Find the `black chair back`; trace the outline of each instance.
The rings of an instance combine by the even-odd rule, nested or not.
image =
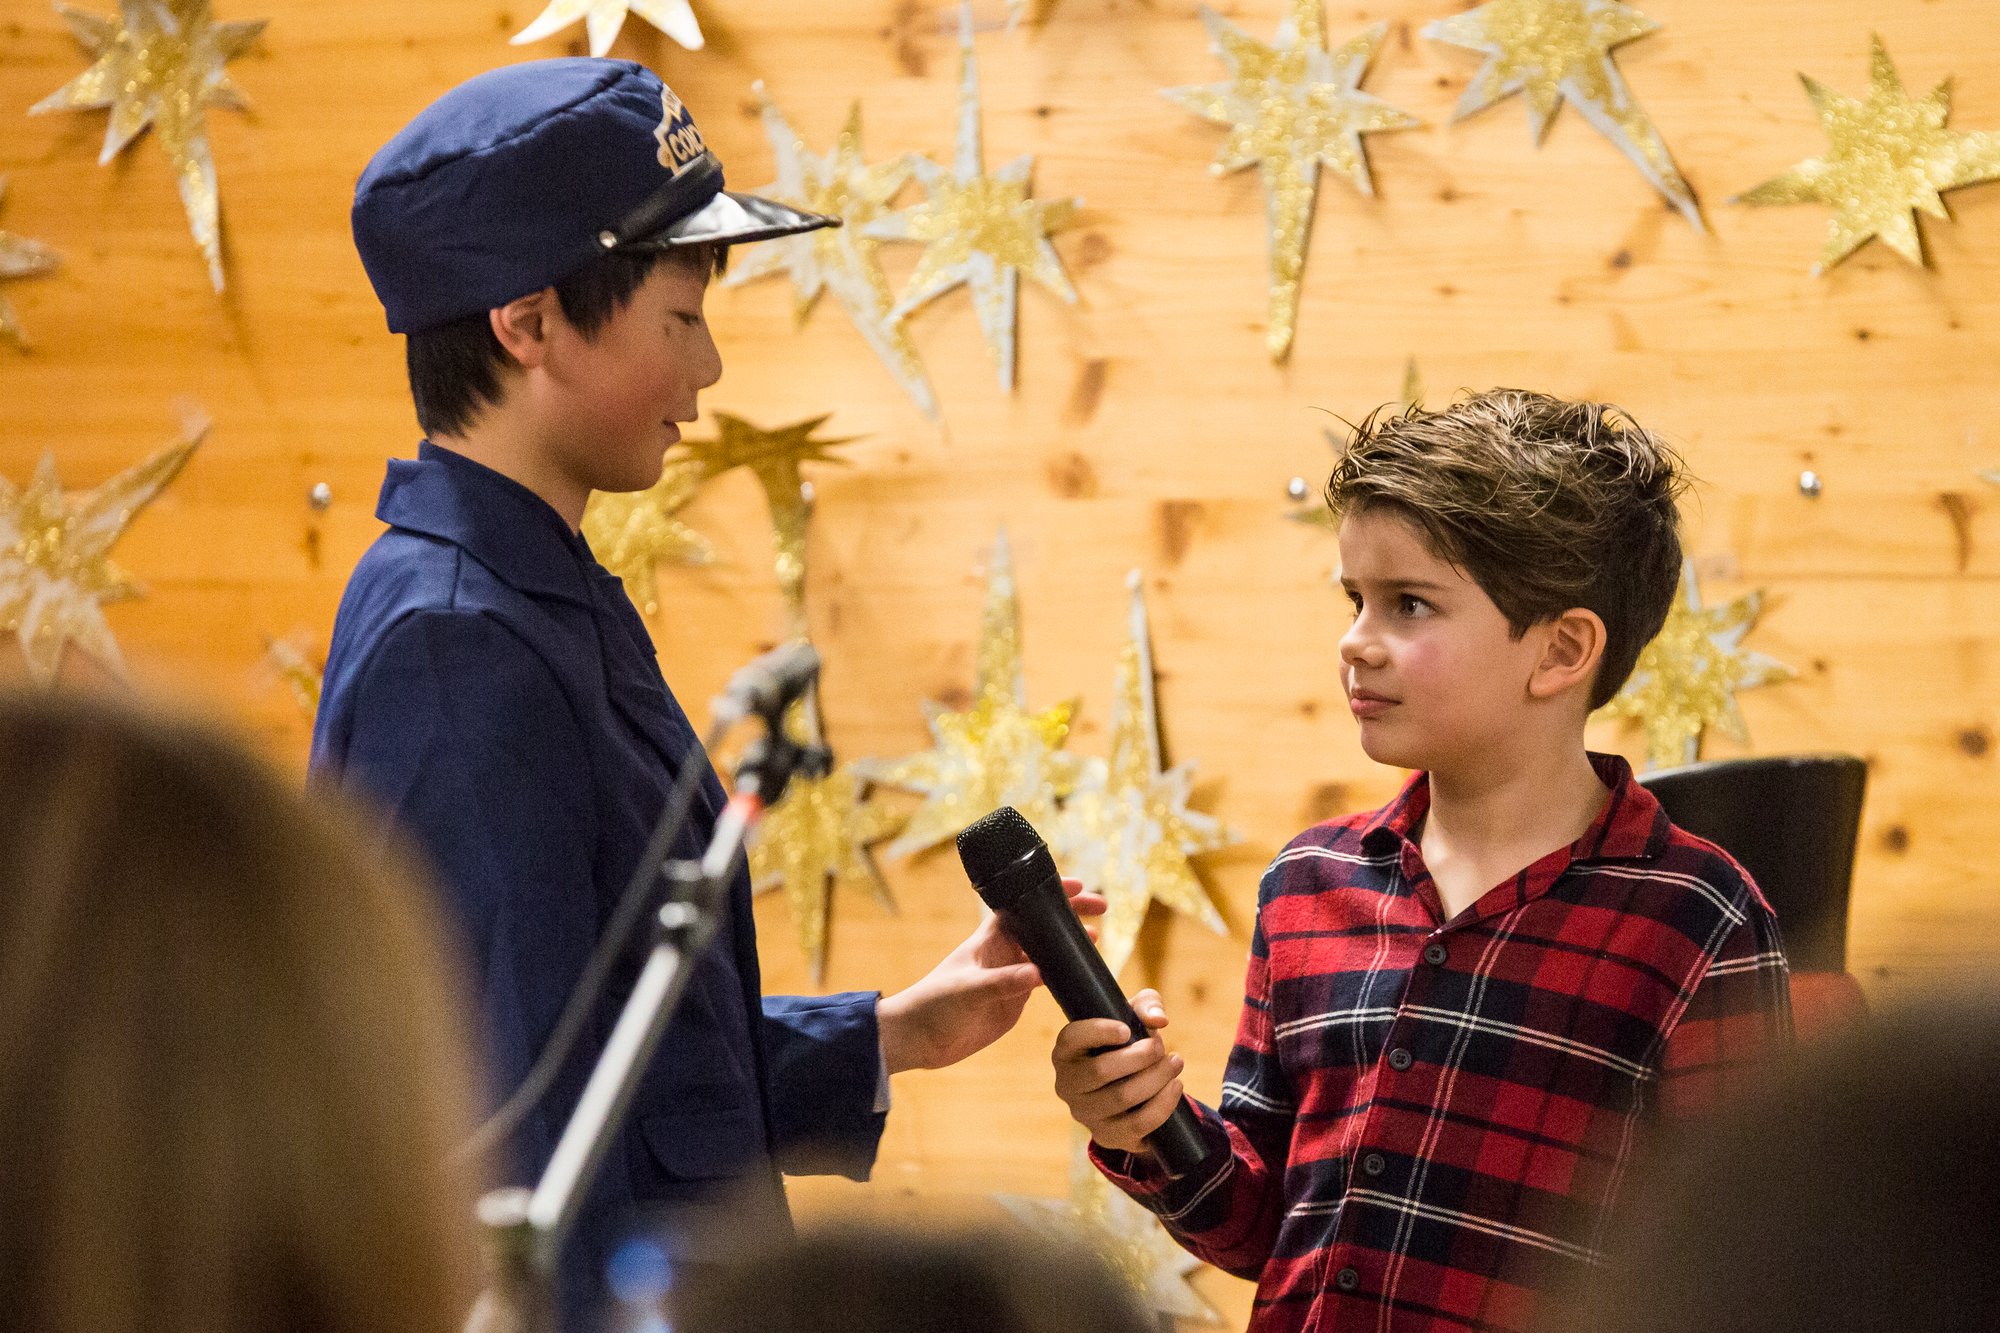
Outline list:
[[[1748,870],[1775,911],[1793,971],[1846,971],[1849,900],[1867,773],[1863,760],[1847,755],[1803,755],[1709,761],[1642,774],[1638,781],[1655,795],[1674,824],[1723,848]]]

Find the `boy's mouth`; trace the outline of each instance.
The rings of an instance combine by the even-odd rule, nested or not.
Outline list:
[[[1399,701],[1362,689],[1354,689],[1349,692],[1350,710],[1358,718],[1367,718],[1374,717],[1397,705]]]

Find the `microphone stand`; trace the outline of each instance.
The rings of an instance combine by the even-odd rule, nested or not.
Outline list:
[[[580,1205],[624,1119],[636,1087],[675,1012],[693,968],[717,932],[728,903],[730,881],[744,853],[745,838],[767,807],[778,802],[793,775],[822,776],[830,769],[831,755],[825,746],[796,740],[787,733],[783,716],[790,697],[772,697],[751,709],[764,726],[735,769],[735,792],[718,819],[707,849],[698,861],[666,861],[665,855],[688,812],[670,808],[663,817],[677,826],[655,834],[658,868],[642,865],[639,874],[659,876],[671,887],[656,917],[652,950],[536,1187],[492,1190],[479,1201],[478,1219],[487,1240],[492,1280],[467,1324],[467,1333],[553,1333],[557,1258]]]

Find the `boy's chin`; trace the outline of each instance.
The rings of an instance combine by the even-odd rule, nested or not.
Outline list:
[[[1429,758],[1423,747],[1411,738],[1387,733],[1379,724],[1364,722],[1359,727],[1360,746],[1369,759],[1382,765],[1410,770],[1426,769],[1430,767]]]
[[[664,450],[657,454],[643,454],[598,467],[592,479],[592,490],[618,493],[646,491],[660,481],[664,468]]]

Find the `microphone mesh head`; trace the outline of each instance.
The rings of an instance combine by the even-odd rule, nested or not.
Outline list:
[[[957,846],[966,874],[976,888],[991,883],[1000,873],[1043,845],[1043,841],[1030,822],[1011,806],[1003,806],[980,818],[957,835]]]

